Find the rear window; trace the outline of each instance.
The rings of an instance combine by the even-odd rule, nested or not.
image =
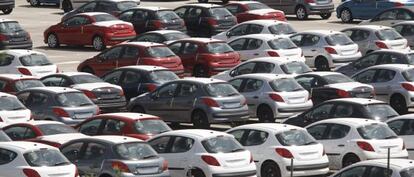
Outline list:
[[[310,136],[307,131],[303,130],[292,129],[278,134],[276,134],[276,137],[280,143],[284,146],[300,146],[305,145],[316,144],[316,143],[315,139]]]
[[[401,170],[400,175],[402,177],[414,177],[414,168],[408,168]]]
[[[325,37],[326,42],[330,45],[332,46],[341,45],[350,45],[355,43],[349,38],[349,37],[344,34],[340,33],[336,33],[338,34],[332,34]]]
[[[379,30],[374,34],[381,40],[394,40],[403,39],[403,37],[397,32],[393,29],[381,29],[383,30]]]
[[[19,80],[14,83],[15,90],[18,91],[16,92],[21,91],[29,88],[38,87],[45,87],[45,85],[39,80]]]
[[[174,11],[168,10],[164,10],[162,11],[158,11],[156,14],[156,18],[160,20],[168,21],[173,20],[180,19],[180,18]]]
[[[205,140],[201,142],[206,151],[210,153],[229,153],[233,152],[244,151],[244,149],[242,147],[234,138],[226,136],[219,136]]]
[[[19,110],[26,109],[24,105],[15,97],[7,96],[3,96],[1,97],[0,98],[0,111],[6,111]]]
[[[402,72],[403,77],[407,80],[405,81],[414,82],[414,69],[409,69]]]
[[[130,9],[134,7],[137,7],[138,5],[136,2],[132,1],[124,1],[126,2],[121,2],[117,3],[117,6],[120,11],[124,11]]]
[[[44,135],[53,135],[57,134],[74,133],[79,133],[76,130],[71,127],[67,125],[57,124],[42,124],[37,126],[41,131]]]
[[[272,25],[268,27],[269,31],[273,34],[279,35],[282,34],[295,34],[296,32],[291,26],[290,24],[284,23],[279,23],[281,24]]]
[[[166,123],[161,120],[157,119],[148,119],[144,120],[140,120],[136,121],[135,120],[134,127],[137,132],[137,133],[146,134],[157,134],[169,131],[171,130]]]
[[[366,108],[369,114],[370,115],[376,120],[381,121],[385,121],[390,118],[398,116],[398,114],[392,107],[387,104],[369,104],[371,105],[367,105]]]
[[[19,58],[20,61],[23,66],[41,66],[52,65],[52,63],[48,60],[46,56],[42,54],[33,54],[29,55],[23,56]]]
[[[269,83],[273,90],[277,92],[288,92],[304,90],[303,87],[302,87],[297,83],[295,79],[291,78],[282,78],[280,79],[276,79],[272,81]]]
[[[227,53],[235,51],[226,43],[218,42],[214,42],[216,43],[208,43],[207,46],[207,51],[210,53]]]
[[[104,82],[103,80],[96,76],[92,75],[75,75],[77,76],[72,76],[71,78],[75,84],[91,83],[95,83]]]
[[[375,124],[371,124],[367,125],[357,128],[357,130],[361,137],[365,139],[390,139],[397,138],[397,136],[387,125],[383,124],[379,124],[373,123]]]
[[[121,158],[131,160],[139,160],[143,159],[156,158],[158,157],[157,154],[153,148],[149,145],[145,143],[139,142],[133,142],[129,143],[125,143],[116,145],[114,148],[115,151]]]
[[[210,16],[214,17],[218,19],[225,19],[223,18],[234,16],[225,8],[220,7],[218,8],[210,8],[209,10]]]
[[[62,93],[57,95],[57,100],[62,106],[69,107],[75,107],[80,106],[93,105],[93,104],[83,93],[73,92],[70,92],[66,93]]]
[[[14,21],[10,21],[12,22],[6,22],[0,23],[0,32],[3,33],[10,33],[19,31],[23,31],[23,30],[19,23]]]
[[[312,71],[305,63],[301,62],[290,62],[280,65],[280,66],[284,73],[289,74],[298,74],[307,73]]]
[[[153,47],[149,47],[146,49],[149,56],[154,57],[168,57],[175,56],[175,55],[168,47],[162,46],[157,46]]]
[[[189,35],[182,33],[178,33],[178,32],[176,33],[170,33],[164,34],[165,39],[168,41],[172,41],[186,38],[188,38],[191,36],[187,36]]]
[[[266,5],[261,3],[248,3],[246,4],[245,4],[249,10],[253,10],[264,9],[269,9],[271,8]]]
[[[234,87],[227,83],[215,83],[211,84],[207,84],[205,87],[207,92],[210,96],[219,97],[230,96],[237,95],[239,94],[237,90]]]
[[[276,39],[270,40],[267,42],[270,47],[275,50],[286,49],[293,49],[298,48],[290,39],[286,38],[280,38]]]
[[[37,150],[30,152],[24,154],[24,157],[28,164],[33,167],[45,167],[67,165],[71,163],[62,155],[60,151],[52,149],[39,149],[41,150]]]
[[[170,81],[176,80],[180,78],[177,75],[171,71],[167,70],[156,70],[158,71],[153,71],[149,73],[149,76],[150,80],[151,80],[158,83],[164,83]]]
[[[118,19],[113,16],[109,14],[101,14],[99,15],[94,15],[95,20],[96,22],[109,21],[120,20]]]
[[[332,75],[328,75],[322,76],[328,84],[345,83],[349,82],[353,82],[355,81],[350,78],[344,75],[340,74],[330,74]]]

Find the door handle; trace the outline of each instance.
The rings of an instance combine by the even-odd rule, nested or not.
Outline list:
[[[314,52],[317,50],[315,49],[310,50],[313,52]]]
[[[253,55],[258,56],[259,54],[258,53],[254,53]]]
[[[254,99],[258,99],[260,97],[256,96],[253,96]]]
[[[338,147],[344,147],[346,145],[342,144],[339,144]]]

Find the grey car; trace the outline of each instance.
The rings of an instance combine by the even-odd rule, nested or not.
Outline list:
[[[73,163],[77,166],[80,176],[118,177],[170,177],[167,161],[163,158],[158,156],[157,152],[149,145],[147,143],[137,139],[120,136],[96,136],[94,137],[77,139],[64,144],[60,148],[61,152]]]
[[[284,11],[285,15],[296,15],[296,17],[300,20],[305,20],[307,19],[309,15],[320,15],[323,19],[327,19],[331,17],[332,12],[334,12],[334,4],[332,0],[257,0],[267,5],[272,8]]]
[[[248,109],[245,97],[229,84],[221,80],[202,78],[186,78],[184,79],[172,81],[164,84],[151,93],[147,93],[134,98],[130,102],[127,108],[133,112],[147,113],[161,117],[164,121],[176,123],[185,122],[189,122],[193,123],[195,127],[202,128],[208,128],[211,123],[234,123],[246,121],[249,117]]]
[[[35,88],[30,88],[20,92],[16,95],[19,99],[26,107],[32,111],[32,115],[35,120],[52,120],[62,122],[68,125],[75,125],[81,122],[86,119],[98,114],[100,111],[97,105],[96,105],[87,97],[80,91],[74,89],[61,87],[37,87]]]

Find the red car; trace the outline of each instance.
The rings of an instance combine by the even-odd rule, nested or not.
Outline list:
[[[208,77],[229,69],[239,64],[240,62],[240,55],[231,48],[226,42],[219,40],[208,38],[184,38],[186,39],[181,39],[169,44],[169,48],[176,54],[180,57],[183,63],[185,71],[191,73],[196,77]]]
[[[77,70],[83,72],[87,72],[96,75],[100,77],[113,69],[124,66],[137,65],[148,65],[161,66],[167,68],[172,71],[179,76],[183,76],[184,72],[182,63],[180,58],[171,51],[168,47],[163,44],[148,42],[129,42],[127,43],[122,43],[100,53],[92,58],[86,60],[79,64]]]
[[[230,11],[233,15],[237,17],[238,23],[239,23],[251,20],[268,19],[272,19],[282,21],[286,21],[286,18],[284,12],[280,10],[276,10],[271,8],[266,5],[259,2],[251,1],[234,1],[225,5],[224,7]]]
[[[52,121],[29,121],[22,123],[17,123],[13,124],[3,127],[4,132],[14,141],[27,141],[36,142],[49,145],[56,147],[60,147],[62,144],[75,139],[82,138],[88,136],[79,133],[73,128],[60,122]]]
[[[44,42],[48,44],[49,47],[55,48],[60,46],[60,44],[75,45],[92,45],[95,50],[102,50],[106,48],[106,46],[112,46],[127,40],[133,39],[136,35],[133,25],[130,23],[122,21],[109,14],[105,13],[91,12],[86,13],[81,13],[67,19],[59,23],[48,28],[44,33]]]
[[[171,131],[171,128],[163,121],[158,117],[151,115],[144,114],[138,113],[111,113],[109,114],[101,114],[86,120],[75,127],[78,131],[86,135],[120,135],[127,136],[143,140],[147,140],[153,136],[167,131]]]
[[[34,87],[44,87],[44,84],[37,78],[33,76],[24,75],[16,74],[0,74],[0,92],[5,92],[13,95],[22,90]]]

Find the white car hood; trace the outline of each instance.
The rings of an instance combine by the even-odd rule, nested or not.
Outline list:
[[[248,11],[248,13],[256,15],[264,15],[268,13],[274,12],[278,12],[277,10],[271,9],[258,9],[256,10],[252,10]]]
[[[111,21],[106,21],[98,22],[94,23],[94,25],[104,27],[109,27],[113,25],[127,25],[132,26],[132,24],[128,22],[126,22],[119,20],[115,20]]]
[[[69,141],[81,138],[85,138],[89,136],[79,133],[68,133],[66,134],[58,134],[54,135],[40,136],[39,139],[42,140],[51,142],[55,142],[61,144],[65,143]]]
[[[343,90],[348,91],[350,91],[354,89],[354,88],[361,87],[368,87],[372,89],[374,88],[370,85],[357,82],[349,82],[347,83],[341,83],[333,84],[329,84],[329,87]]]
[[[31,111],[28,109],[23,109],[25,110],[20,110],[4,111],[0,111],[0,117],[3,121],[3,123],[8,124],[15,123],[19,123],[29,121],[31,116]]]
[[[104,82],[100,83],[92,83],[76,84],[71,87],[78,90],[86,90],[91,91],[98,88],[110,87],[120,89],[118,90],[122,90],[123,89],[119,86]]]

